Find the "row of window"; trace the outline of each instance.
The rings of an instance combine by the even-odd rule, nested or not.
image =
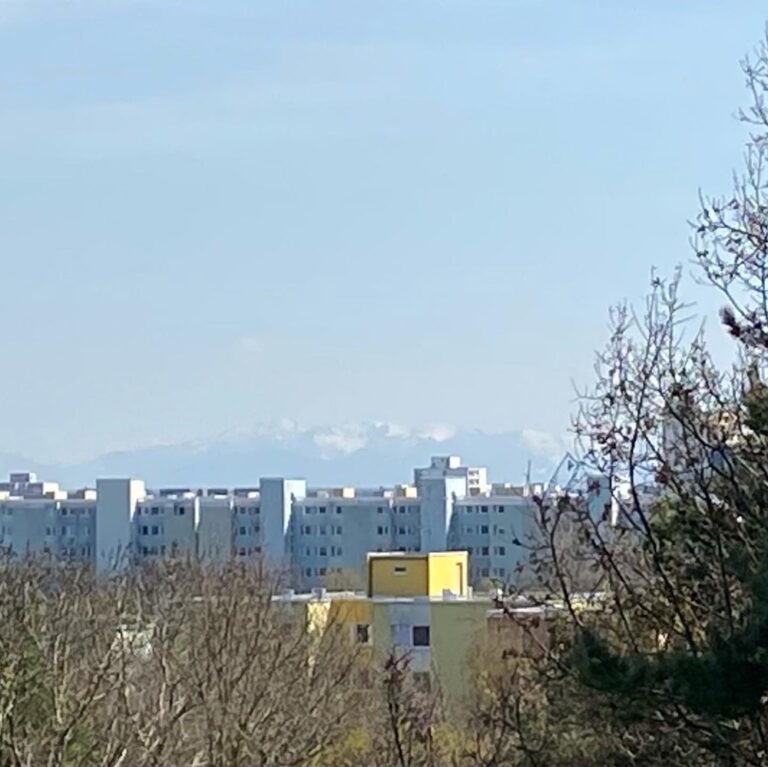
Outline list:
[[[343,535],[343,529],[341,525],[319,525],[316,529],[318,535]],[[415,534],[419,534],[419,528],[414,526],[399,526],[396,528],[398,535]],[[315,534],[315,528],[310,525],[302,525],[300,529],[301,535],[311,535]],[[389,535],[389,526],[382,525],[377,527],[377,535]]]
[[[471,555],[474,553],[476,553],[482,556],[488,556],[491,549],[487,546],[478,547],[475,549],[471,546],[466,548],[468,554]],[[506,556],[506,546],[494,546],[493,549],[493,555]]]
[[[324,535],[328,534],[328,528],[330,528],[330,535],[343,535],[343,529],[341,525],[319,525],[316,532],[320,535]],[[311,525],[303,525],[301,528],[301,534],[308,535],[314,534],[315,530]]]
[[[93,507],[80,508],[76,508],[60,507],[60,516],[93,516],[94,511]]]
[[[468,505],[466,506],[459,506],[458,508],[463,510],[467,513],[489,513],[489,505]],[[501,505],[494,505],[493,510],[497,513],[505,513],[505,506]]]
[[[303,511],[304,515],[319,514],[326,514],[329,507],[324,506],[304,506]],[[420,506],[409,505],[411,506],[398,506],[392,508],[392,512],[401,514],[412,513],[419,513]],[[378,506],[376,510],[378,514],[383,514],[390,508],[387,506]],[[344,507],[341,506],[330,507],[336,514],[342,514]]]
[[[499,577],[506,577],[507,572],[504,567],[492,568],[485,567],[481,568],[470,568],[470,578],[483,577],[488,577],[492,576]]]
[[[260,525],[253,525],[249,527],[243,526],[239,526],[237,534],[241,536],[249,535],[256,535],[260,534]]]
[[[343,554],[342,547],[338,546],[332,546],[328,547],[323,546],[314,548],[316,555],[322,557],[327,556],[330,549],[330,556],[342,556]],[[305,556],[312,556],[312,549],[309,547],[305,547],[304,552]]]
[[[137,510],[137,516],[145,515],[143,516],[152,515],[150,516],[164,515],[166,510],[164,506],[150,506],[152,507],[144,506],[145,507],[139,506]],[[173,508],[173,512],[174,516],[185,516],[187,513],[187,507],[183,506],[178,506]]]
[[[90,535],[91,532],[90,527],[81,525],[62,525],[60,528],[60,534],[63,536],[79,534],[86,537]],[[52,527],[46,527],[46,535],[51,536],[56,534],[56,528]]]
[[[93,516],[94,510],[92,507],[80,508],[73,508],[61,507],[59,510],[61,516]],[[12,517],[14,510],[11,508],[5,507],[0,509],[0,516]],[[49,507],[44,511],[53,511],[55,507]],[[20,511],[25,512],[26,508]]]
[[[490,529],[490,525],[481,525],[475,526],[469,525],[467,526],[463,526],[462,531],[466,534],[483,534],[481,535],[489,534]],[[493,535],[506,535],[506,528],[499,526],[493,525]]]
[[[91,553],[91,549],[90,545],[80,546],[81,547],[73,546],[64,546],[59,549],[59,556],[71,558],[85,557],[89,557]],[[50,553],[48,550],[46,553]]]
[[[252,516],[260,514],[260,506],[252,506],[248,507],[244,506],[234,506],[234,513],[237,514],[244,515],[248,514]]]

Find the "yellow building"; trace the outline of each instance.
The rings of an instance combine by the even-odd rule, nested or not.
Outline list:
[[[419,596],[443,596],[444,592],[449,592],[454,595],[464,597],[468,595],[468,553],[463,551],[453,551],[422,554],[394,552],[390,553],[372,553],[368,555],[368,596],[414,597]]]
[[[471,659],[476,654],[488,632],[489,620],[492,616],[496,625],[499,615],[489,594],[474,595],[467,583],[468,557],[466,551],[431,553],[373,553],[368,555],[368,592],[328,592],[317,588],[312,594],[286,595],[281,597],[306,610],[307,628],[332,625],[346,626],[351,641],[370,647],[369,659],[381,662],[392,652],[408,658],[409,670],[426,676],[444,692],[448,700],[459,702],[470,688]]]

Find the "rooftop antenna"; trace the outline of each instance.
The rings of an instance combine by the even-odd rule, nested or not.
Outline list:
[[[531,495],[531,460],[528,458],[526,474],[525,491],[526,495],[529,496]]]

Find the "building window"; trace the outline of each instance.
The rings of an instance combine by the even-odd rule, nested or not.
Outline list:
[[[405,514],[406,512],[406,508],[405,506],[401,506],[400,508],[399,506],[399,513],[401,514]]]
[[[305,556],[311,556],[311,550],[309,547],[305,547]]]
[[[379,506],[377,509],[377,513],[381,514],[384,513],[384,507]]]
[[[176,512],[177,515],[182,516],[186,514],[186,508],[183,506],[179,506],[181,507],[177,507]]]
[[[241,526],[240,528],[239,526],[239,534],[242,535],[246,535],[246,528],[245,526]]]
[[[505,574],[505,569],[506,568],[502,567],[500,568],[499,569],[499,575],[502,577],[504,577],[506,573]]]
[[[321,514],[325,514],[326,512],[326,508],[325,506],[321,506],[320,508],[319,506],[319,513]]]
[[[430,647],[430,626],[413,626],[413,647]]]
[[[260,515],[260,507],[258,506],[252,508],[252,514],[255,515]]]
[[[487,556],[489,553],[489,547],[485,546],[481,548],[481,555],[483,556]]]
[[[505,554],[505,547],[503,546],[499,546],[495,547],[495,553],[498,555],[504,556]]]
[[[144,525],[145,526],[141,526],[141,534],[144,535],[148,535],[149,530],[148,526]]]
[[[387,534],[388,528],[387,528],[383,526],[378,526],[377,529],[377,534],[379,535],[383,535]]]
[[[365,644],[367,645],[371,643],[371,629],[370,625],[366,624],[356,624],[356,641],[361,644]]]
[[[343,507],[339,506],[337,506],[336,509],[336,514],[341,514],[343,510]]]
[[[152,527],[152,535],[158,535],[159,533],[159,526],[155,525],[153,526]]]
[[[398,529],[398,534],[401,535],[405,535],[406,533],[406,528],[402,526],[401,525]]]
[[[488,526],[486,525],[482,525],[480,530],[481,534],[488,534],[489,530]]]
[[[473,511],[473,507],[471,506],[467,506],[466,509],[466,513],[472,513]]]
[[[67,516],[68,512],[67,508],[66,507],[62,507],[61,510],[61,515],[63,516]]]
[[[337,535],[341,535],[342,533],[342,525],[341,527],[340,525],[336,527],[335,531]]]
[[[309,535],[312,531],[311,526],[307,525],[302,528],[302,532],[305,534]]]
[[[318,569],[318,575],[321,576],[325,576],[327,571],[325,567],[322,567]]]
[[[497,512],[500,513],[504,513],[505,509],[506,508],[502,505],[498,505],[500,506],[497,506]]]
[[[325,525],[321,525],[320,527],[319,525],[319,534],[322,535],[326,535],[326,533],[327,529]]]
[[[489,573],[489,569],[487,568],[482,568],[481,572],[481,576],[484,577],[488,577]]]
[[[319,550],[319,556],[323,556],[321,557],[327,556],[327,548],[325,547],[320,547]]]
[[[304,571],[304,573],[306,577],[310,577],[312,575],[312,571],[311,568],[306,568]]]
[[[167,554],[166,553],[166,547],[163,543],[160,548],[160,553],[163,555]]]
[[[405,566],[395,566],[393,569],[394,574],[399,575],[403,575],[407,573],[407,567]]]
[[[406,647],[411,646],[412,640],[412,626],[408,624],[392,624],[392,643],[397,646]]]
[[[487,513],[488,511],[488,507],[487,505],[483,505],[482,507],[481,505],[481,512],[483,513]]]
[[[473,551],[473,548],[470,546],[466,547],[466,548],[468,555],[472,555]]]

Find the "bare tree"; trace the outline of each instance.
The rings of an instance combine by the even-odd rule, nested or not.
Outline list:
[[[690,311],[681,298],[679,273],[669,280],[654,277],[645,310],[639,313],[624,305],[613,311],[609,342],[597,360],[597,384],[583,395],[574,427],[587,463],[596,474],[614,478],[615,521],[595,513],[580,497],[539,498],[541,545],[536,557],[539,576],[548,590],[562,599],[569,618],[561,639],[547,653],[547,666],[567,679],[573,702],[586,718],[604,722],[613,739],[613,753],[604,757],[617,763],[742,765],[765,764],[768,754],[768,391],[763,383],[768,349],[768,290],[766,286],[768,218],[763,181],[768,125],[763,95],[768,91],[768,50],[765,44],[743,66],[753,103],[741,116],[751,125],[744,176],[736,178],[734,194],[725,199],[704,199],[695,227],[696,258],[702,279],[724,295],[723,323],[738,343],[732,367],[718,367],[707,351],[702,329],[691,329]],[[604,599],[585,611],[574,563],[587,564]],[[571,531],[571,546],[563,546],[562,530]]]
[[[310,764],[357,720],[362,690],[358,682],[358,651],[345,627],[335,625],[322,610],[304,612],[303,605],[274,599],[279,584],[262,569],[234,564],[215,569],[190,562],[177,562],[125,573],[107,581],[98,580],[88,571],[29,561],[0,567],[0,762],[15,765],[61,764],[146,765],[181,764],[232,765]]]

